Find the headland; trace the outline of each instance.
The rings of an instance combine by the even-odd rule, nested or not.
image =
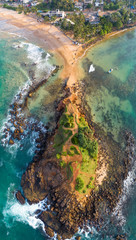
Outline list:
[[[77,64],[78,59],[83,55],[84,57],[84,51],[81,46],[76,46],[59,30],[53,26],[39,23],[33,18],[23,15],[18,15],[17,13],[4,9],[0,10],[1,16],[7,23],[11,24],[24,31],[23,36],[29,39],[39,39],[42,46],[46,48],[50,52],[54,53],[61,57],[63,62],[63,69],[61,72],[61,78],[67,81],[62,99],[56,103],[56,127],[51,133],[47,134],[46,143],[44,138],[44,151],[37,154],[27,168],[22,177],[21,185],[23,189],[24,197],[18,192],[17,197],[23,205],[25,202],[25,198],[31,203],[39,202],[47,197],[50,210],[39,212],[38,217],[44,222],[46,232],[50,237],[54,236],[55,231],[58,239],[66,239],[71,237],[77,232],[79,227],[83,227],[83,225],[89,221],[99,225],[103,223],[105,213],[110,213],[115,206],[119,198],[121,191],[122,183],[128,172],[134,141],[131,133],[126,132],[126,148],[123,154],[116,143],[110,143],[108,137],[101,138],[94,123],[87,119],[87,116],[82,107],[83,96],[82,91],[82,87],[77,80],[82,77]],[[42,140],[39,138],[38,142],[41,143]]]

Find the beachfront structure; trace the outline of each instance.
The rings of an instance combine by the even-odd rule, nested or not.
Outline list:
[[[75,8],[78,8],[81,12],[83,9],[83,2],[76,2],[75,4]]]
[[[66,15],[64,11],[61,11],[58,9],[54,11],[49,11],[46,13],[42,14],[42,16],[48,16],[50,19],[52,16],[56,16],[60,18],[64,18]]]
[[[93,4],[93,0],[84,0],[84,4],[85,6],[89,4]]]
[[[29,3],[31,1],[29,0],[20,0],[20,2],[22,2],[24,4]]]
[[[102,0],[96,0],[95,3],[95,7],[99,7],[104,4],[104,1]]]

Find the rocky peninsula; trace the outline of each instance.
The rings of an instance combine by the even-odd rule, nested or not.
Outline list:
[[[50,209],[39,213],[38,217],[44,222],[46,233],[52,238],[56,232],[58,239],[65,239],[70,238],[77,232],[79,227],[83,227],[88,221],[98,226],[103,224],[105,216],[111,212],[115,206],[119,198],[121,191],[123,180],[127,175],[130,165],[130,160],[134,153],[133,152],[134,139],[131,133],[126,132],[126,148],[123,153],[116,142],[111,142],[110,138],[104,136],[94,124],[87,120],[87,113],[85,113],[81,107],[81,101],[83,101],[79,92],[80,87],[75,85],[70,89],[66,86],[64,90],[64,96],[59,103],[56,103],[56,128],[52,133],[47,135],[46,145],[44,153],[40,155],[36,155],[33,160],[29,165],[25,173],[23,174],[21,184],[25,198],[27,199],[29,203],[36,203],[46,198],[47,198]],[[22,197],[18,197],[22,201]]]
[[[85,53],[81,46],[73,46],[72,42],[57,29],[53,26],[46,25],[39,23],[29,17],[17,14],[7,10],[1,9],[1,17],[15,26],[19,29],[27,29],[23,36],[28,36],[29,40],[33,34],[34,39],[41,39],[40,45],[48,48],[50,52],[56,53],[63,58],[63,63],[64,67],[61,73],[61,77],[66,84],[63,88],[63,97],[54,103],[56,110],[56,127],[50,132],[46,127],[46,133],[39,133],[39,137],[36,141],[40,151],[35,152],[33,160],[28,166],[22,177],[21,184],[23,191],[23,196],[20,191],[15,194],[21,204],[24,204],[26,199],[30,204],[38,202],[46,198],[48,206],[50,206],[47,210],[38,212],[38,218],[44,222],[46,234],[53,238],[55,232],[58,239],[66,239],[70,238],[77,232],[79,227],[81,228],[88,223],[94,225],[99,228],[104,223],[105,217],[109,215],[116,205],[122,190],[123,181],[126,177],[131,166],[131,162],[134,154],[134,139],[131,133],[127,131],[124,133],[125,145],[123,151],[120,146],[100,129],[88,116],[88,111],[84,97],[84,89],[82,83],[77,81],[82,78],[77,65],[77,60]],[[13,104],[13,108],[11,114],[16,120],[12,122],[18,121],[17,129],[13,134],[10,144],[14,144],[13,139],[20,139],[20,135],[23,134],[24,119],[18,119],[18,108],[24,108],[27,104],[27,99],[32,97],[33,92],[38,88],[38,84],[36,87],[27,91],[24,103],[23,105]],[[22,95],[19,95],[19,101]],[[47,82],[47,79],[42,82]]]

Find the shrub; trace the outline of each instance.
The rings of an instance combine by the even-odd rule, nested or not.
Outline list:
[[[70,151],[71,149],[74,153],[75,154],[80,155],[80,154],[76,148],[75,146],[70,146]]]
[[[83,126],[81,127],[85,126],[88,126],[88,123],[86,122],[84,117],[80,117],[79,120],[79,126]]]
[[[66,166],[66,165],[65,161],[61,160],[59,163],[61,168],[62,167],[65,168]]]
[[[64,113],[61,118],[60,120],[60,124],[67,128],[73,128],[74,126],[74,118],[72,114],[71,115]]]
[[[75,188],[77,191],[81,190],[84,186],[84,181],[79,177],[77,178],[76,179],[76,183]]]
[[[92,177],[91,175],[90,180],[93,181],[94,179],[93,175]]]
[[[92,182],[89,182],[88,186],[87,184],[87,188],[92,189],[94,189],[94,184],[93,186]]]
[[[88,151],[89,151],[89,155],[93,158],[96,158],[98,153],[98,143],[96,141],[92,141],[90,144]]]
[[[63,149],[63,146],[68,139],[72,136],[72,132],[71,130],[67,130],[67,133],[62,127],[61,125],[58,130],[58,132],[55,136],[54,141],[54,148],[55,148],[57,153],[61,153]]]
[[[67,163],[67,170],[66,168],[67,174],[68,179],[70,179],[73,175],[73,168],[71,164],[71,161],[68,165]]]
[[[3,6],[3,8],[5,8],[16,11],[17,9],[17,7],[11,6],[5,3]]]
[[[71,139],[71,141],[74,145],[78,145],[78,134],[76,133]]]
[[[79,145],[84,148],[87,148],[88,146],[88,139],[85,135],[85,134],[80,132],[78,136]]]
[[[58,152],[56,155],[57,160],[58,159],[62,158],[61,157],[61,156]]]
[[[91,178],[90,176],[90,181],[87,186],[87,188],[92,189],[94,188],[93,182],[95,178],[92,176]]]
[[[69,149],[67,152],[69,156],[74,156],[75,154],[75,153],[70,151]]]
[[[67,156],[67,152],[65,151],[66,152],[62,152],[61,155],[63,156]]]

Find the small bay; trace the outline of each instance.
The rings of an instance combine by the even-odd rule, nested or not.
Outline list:
[[[123,136],[126,130],[131,131],[135,139],[136,137],[136,30],[132,30],[122,34],[118,35],[108,40],[103,41],[97,44],[91,49],[89,51],[87,55],[82,62],[82,66],[85,72],[85,76],[83,81],[84,87],[84,91],[85,107],[89,117],[108,136],[110,136],[113,141],[117,142],[123,151],[124,147]],[[123,192],[121,197],[115,210],[115,214],[118,223],[115,227],[111,224],[107,223],[106,231],[103,229],[98,239],[107,239],[111,239],[119,234],[120,231],[127,234],[127,239],[135,239],[136,235],[135,224],[136,224],[135,213],[136,208],[135,201],[136,196],[135,192],[136,188],[135,180],[136,176],[136,169],[135,158],[132,161],[132,167],[123,185]],[[93,71],[89,71],[91,66],[93,66]],[[110,74],[108,71],[112,69]]]

